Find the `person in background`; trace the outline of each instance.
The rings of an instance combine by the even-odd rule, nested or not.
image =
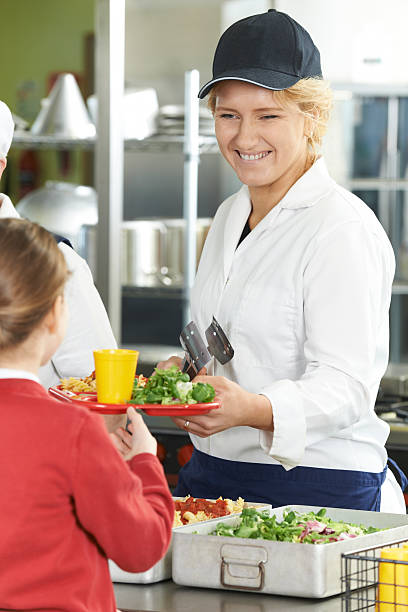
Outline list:
[[[47,362],[63,340],[68,318],[64,289],[69,273],[64,255],[52,236],[41,226],[22,219],[1,219],[0,224],[0,486],[2,493],[0,508],[1,539],[0,608],[10,610],[57,610],[69,612],[115,612],[116,606],[107,558],[111,559],[126,571],[144,572],[162,558],[170,543],[174,513],[174,504],[160,463],[156,456],[157,443],[134,408],[129,408],[130,431],[108,435],[101,417],[83,408],[52,399],[41,385],[38,376],[39,368]]]
[[[205,415],[173,419],[176,424],[190,433],[195,449],[191,459],[179,473],[179,483],[173,494],[213,498],[226,497],[269,502],[276,506],[296,504],[406,513],[403,493],[387,463],[386,443],[390,427],[375,414],[374,407],[380,381],[387,367],[389,344],[389,309],[395,264],[393,250],[385,232],[372,211],[360,199],[334,182],[318,150],[329,118],[332,96],[329,84],[322,79],[319,52],[306,30],[287,14],[272,10],[237,21],[222,34],[215,53],[212,78],[199,92],[200,99],[208,95],[220,151],[244,186],[219,206],[203,250],[192,295],[192,317],[203,334],[215,315],[235,350],[234,358],[223,366],[215,362],[203,380],[213,385],[221,406]],[[158,365],[163,368],[181,361],[174,357]]]
[[[41,368],[39,374],[40,381],[46,389],[59,383],[61,378],[88,376],[94,369],[93,350],[117,347],[103,303],[94,284],[91,272],[86,262],[69,246],[58,237],[58,245],[64,255],[71,274],[65,289],[65,296],[69,309],[69,316],[66,336],[61,345],[48,363],[44,364]],[[10,110],[4,102],[0,101],[0,180],[7,163],[7,155],[11,145],[14,131],[14,124]],[[20,217],[9,197],[0,193],[0,218],[15,217]],[[105,420],[110,431],[114,431],[119,424],[123,424],[123,417],[113,416],[106,416]]]

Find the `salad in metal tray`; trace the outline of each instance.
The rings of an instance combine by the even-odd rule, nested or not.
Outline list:
[[[296,543],[323,544],[341,541],[380,531],[376,528],[339,521],[334,521],[326,516],[326,509],[322,508],[319,512],[299,513],[293,510],[288,509],[283,512],[283,520],[278,521],[276,515],[270,516],[267,511],[260,512],[253,508],[242,509],[241,519],[238,525],[223,523],[217,524],[216,529],[209,535],[225,536],[291,542]]]

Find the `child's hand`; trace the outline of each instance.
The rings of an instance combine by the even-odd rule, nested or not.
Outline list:
[[[137,413],[133,407],[129,407],[127,411],[128,418],[131,422],[128,426],[128,431],[121,427],[116,430],[116,432],[110,434],[112,441],[125,460],[128,461],[138,454],[145,453],[157,454],[157,441],[150,433],[140,414]]]

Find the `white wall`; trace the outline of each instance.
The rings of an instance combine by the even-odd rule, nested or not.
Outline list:
[[[288,13],[308,30],[321,53],[323,73],[331,82],[351,82],[408,84],[408,71],[407,67],[408,47],[407,25],[408,21],[408,0],[389,0],[385,3],[381,0],[275,0],[275,8]]]
[[[158,93],[160,105],[182,103],[184,90],[183,77],[185,71],[194,68],[198,69],[203,83],[211,77],[212,58],[219,36],[221,25],[221,0],[206,0],[206,2],[173,0],[165,2],[161,0],[152,0],[148,2],[133,0],[126,3],[126,30],[125,73],[126,83],[131,86],[140,87],[147,85],[155,87]]]

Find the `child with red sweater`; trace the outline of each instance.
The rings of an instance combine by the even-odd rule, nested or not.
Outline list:
[[[106,558],[111,558],[124,570],[138,572],[148,569],[164,555],[170,542],[174,507],[161,465],[156,457],[156,442],[137,413],[129,408],[132,436],[122,429],[109,437],[102,418],[84,409],[60,402],[49,397],[37,378],[39,366],[47,362],[62,340],[67,322],[63,291],[68,274],[64,258],[52,236],[39,226],[21,219],[1,219],[0,225],[0,531],[0,609],[57,612],[115,612],[116,606]]]

